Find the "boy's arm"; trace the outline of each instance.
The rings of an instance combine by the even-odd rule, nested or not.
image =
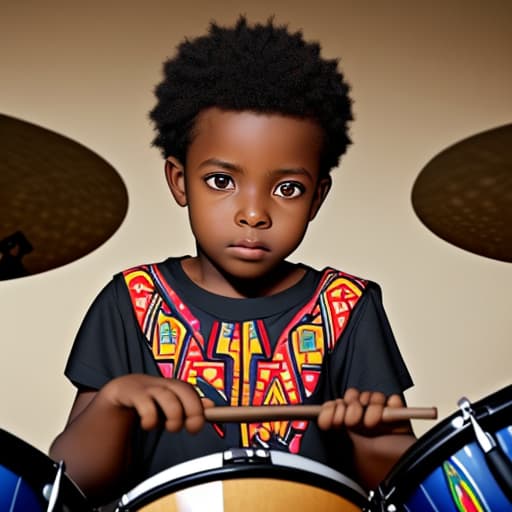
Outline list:
[[[411,427],[405,425],[393,433],[383,434],[376,436],[369,436],[348,431],[353,444],[354,462],[354,466],[358,476],[359,483],[368,490],[375,490],[396,463],[408,448],[416,442],[416,438],[413,433]]]
[[[72,407],[67,425],[62,433],[55,439],[48,453],[53,460],[65,460],[66,471],[83,492],[94,502],[111,499],[129,470],[132,454],[130,441],[135,423],[135,413],[129,409],[111,407],[97,391],[79,391]]]
[[[66,471],[88,497],[94,502],[100,503],[117,496],[121,486],[126,486],[133,457],[133,438],[137,422],[146,430],[163,427],[172,432],[177,431],[184,427],[191,433],[198,432],[204,424],[203,404],[192,386],[184,382],[145,375],[132,374],[116,378],[109,382],[99,391],[80,391],[77,395],[64,431],[55,439],[50,448],[49,455],[55,460],[65,460]]]

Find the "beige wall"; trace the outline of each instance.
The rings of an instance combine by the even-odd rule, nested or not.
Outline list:
[[[63,367],[81,318],[93,297],[114,272],[133,264],[193,251],[184,212],[173,205],[166,189],[159,153],[150,147],[152,132],[146,114],[153,104],[152,89],[160,77],[161,62],[184,36],[203,33],[210,19],[230,23],[243,11],[252,20],[264,20],[271,14],[294,29],[303,28],[306,37],[321,40],[326,57],[341,56],[343,68],[352,85],[357,119],[352,130],[354,144],[336,172],[334,190],[294,258],[319,266],[333,265],[382,283],[389,318],[417,386],[406,394],[411,405],[438,405],[441,418],[452,413],[461,394],[477,400],[510,382],[512,316],[510,312],[511,265],[461,251],[428,232],[414,215],[410,201],[411,186],[426,161],[447,146],[467,136],[511,121],[512,107],[512,3],[508,1],[332,1],[298,2],[158,1],[133,2],[3,1],[0,13],[0,112],[38,124],[79,141],[104,157],[123,176],[130,195],[130,212],[118,232],[100,248],[78,261],[43,274],[0,283],[0,426],[45,451],[64,423],[75,391],[63,376]],[[418,435],[433,423],[415,422]]]

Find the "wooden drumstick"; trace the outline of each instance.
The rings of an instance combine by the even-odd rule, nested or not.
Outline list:
[[[269,405],[265,406],[216,406],[205,409],[205,416],[207,421],[215,423],[244,422],[277,421],[282,420],[301,420],[316,419],[319,414],[321,409],[321,405]],[[383,422],[391,422],[410,419],[437,419],[437,407],[385,407],[383,413]]]

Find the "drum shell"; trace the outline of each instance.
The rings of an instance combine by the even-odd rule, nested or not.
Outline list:
[[[7,510],[14,512],[33,512],[46,511],[48,507],[48,497],[58,471],[58,464],[34,447],[5,430],[0,429],[0,511]],[[63,474],[61,480],[55,512],[92,512],[93,509],[81,491],[67,475]]]
[[[482,450],[478,444],[471,424],[463,419],[462,412],[458,411],[441,422],[421,437],[404,455],[381,484],[373,497],[371,509],[375,511],[396,510],[429,512],[439,510],[446,512],[458,512],[466,509],[457,507],[457,499],[454,495],[453,483],[462,486],[464,497],[474,508],[467,510],[498,511],[512,510],[512,505],[489,470]],[[508,386],[486,397],[472,405],[475,417],[479,425],[494,437],[505,457],[512,460],[512,386]]]

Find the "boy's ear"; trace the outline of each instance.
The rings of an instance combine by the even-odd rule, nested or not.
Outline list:
[[[174,157],[171,156],[166,159],[165,166],[165,170],[166,180],[170,190],[176,202],[181,206],[187,206],[187,199],[185,181],[185,173],[184,166]]]
[[[332,184],[332,180],[330,175],[320,178],[316,188],[315,195],[311,208],[310,213],[309,220],[312,221],[318,212],[324,201],[330,189]]]

